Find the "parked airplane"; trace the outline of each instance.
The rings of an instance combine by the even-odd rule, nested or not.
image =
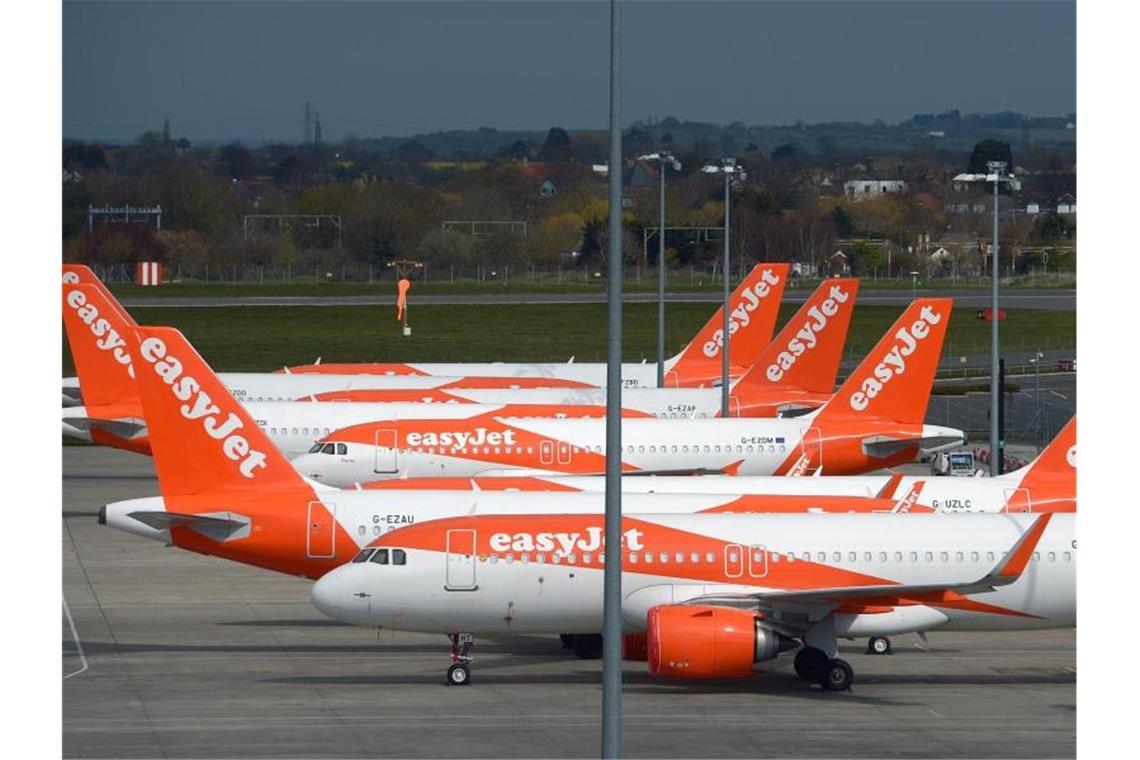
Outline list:
[[[768,346],[763,349],[754,364],[732,386],[729,398],[729,416],[742,417],[797,416],[825,404],[833,392],[859,286],[858,278],[835,279],[823,281]],[[605,388],[529,389],[475,389],[441,388],[429,390],[400,389],[347,391],[314,395],[314,400],[341,401],[452,403],[502,403],[606,405]],[[685,388],[622,388],[622,406],[660,418],[720,417],[723,397],[719,388]]]
[[[738,378],[756,363],[761,351],[771,342],[790,263],[757,264],[730,295],[729,332],[730,378]],[[605,363],[573,363],[549,364],[491,362],[487,363],[319,363],[285,368],[288,373],[350,374],[366,373],[405,375],[555,377],[572,379],[593,387],[605,387],[607,372]],[[723,311],[720,307],[685,348],[665,363],[665,387],[709,387],[720,384],[722,376]],[[656,363],[622,363],[623,388],[656,388]]]
[[[622,464],[623,472],[719,471],[735,475],[855,474],[911,461],[920,450],[935,451],[964,442],[961,430],[922,424],[951,310],[951,299],[916,299],[824,407],[808,415],[791,419],[624,420]],[[325,443],[345,444],[346,455],[306,454],[293,461],[303,474],[330,485],[342,486],[386,478],[529,474],[597,474],[605,471],[605,420],[480,419],[469,425],[411,420],[350,426],[320,440]]]
[[[700,477],[651,475],[623,477],[622,488],[624,493],[692,493],[761,496],[813,497],[871,497],[900,500],[900,511],[975,512],[1069,512],[1076,511],[1076,417],[1070,420],[1037,458],[1021,469],[992,478],[908,476],[902,474],[838,476],[790,479],[781,477],[704,475]],[[604,492],[606,482],[602,476],[505,476],[489,477],[420,478],[372,481],[361,486],[365,490],[423,489],[473,491]]]
[[[794,660],[797,674],[830,690],[849,690],[854,678],[851,666],[838,657],[837,637],[885,636],[932,630],[1022,630],[1075,625],[1075,515],[742,515],[698,514],[624,516],[618,557],[622,564],[622,624],[627,632],[647,634],[649,672],[654,675],[681,678],[727,678],[751,676],[755,665],[802,645]],[[450,634],[454,645],[448,683],[469,684],[469,647],[476,634],[601,631],[604,562],[615,559],[605,542],[602,515],[540,515],[459,516],[411,525],[380,537],[348,564],[324,575],[312,588],[314,606],[336,620],[372,627]]]
[[[90,285],[73,285],[64,287],[64,318],[77,370],[86,390],[85,405],[62,409],[64,435],[143,454],[150,454],[147,428],[134,378],[134,366],[124,336],[129,328],[108,309],[108,317],[100,317],[99,307],[106,305],[99,292]],[[519,417],[538,415],[603,418],[606,406],[568,405],[557,407],[516,404],[332,403],[245,401],[246,408],[281,452],[290,457],[325,448],[332,454],[345,445],[328,444],[313,446],[314,440],[342,428],[367,422],[405,418],[459,420],[465,424],[480,418]],[[634,410],[622,410],[625,416],[648,416]],[[189,351],[180,335],[175,349]],[[266,378],[281,378],[276,375],[262,375]]]

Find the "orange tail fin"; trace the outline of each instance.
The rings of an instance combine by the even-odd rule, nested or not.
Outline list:
[[[831,418],[857,419],[878,418],[904,423],[922,424],[924,419],[952,309],[953,300],[949,298],[921,298],[913,301],[880,341],[869,353],[820,412],[818,419]]]
[[[89,285],[98,290],[106,301],[109,308],[113,309],[125,324],[136,327],[137,323],[128,313],[88,266],[77,264],[64,264],[62,266],[62,275],[64,284],[80,284]]]
[[[232,488],[258,488],[304,485],[304,481],[178,330],[165,327],[140,327],[132,330],[132,345],[138,388],[147,421],[150,441],[161,490],[166,497]]]
[[[818,393],[830,393],[834,388],[859,288],[859,278],[825,279],[774,339],[761,353],[757,361],[738,383],[742,386],[774,386],[795,387]]]
[[[789,263],[770,263],[756,265],[730,295],[729,332],[730,359],[735,366],[751,366],[773,335],[783,292],[790,268]],[[723,344],[723,309],[722,305],[674,360],[670,369],[684,376],[685,366],[720,361]]]
[[[66,276],[62,288],[63,322],[86,405],[93,406],[137,398],[128,333],[133,327],[123,321],[119,312],[108,303],[101,289],[89,284],[79,284],[67,281]]]
[[[1076,419],[1074,415],[1037,458],[1026,467],[1018,489],[1027,489],[1035,511],[1072,511],[1076,503],[1077,432]]]

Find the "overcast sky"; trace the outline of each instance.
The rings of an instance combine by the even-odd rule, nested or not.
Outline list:
[[[303,104],[309,100],[321,114],[325,137],[395,135],[486,126],[502,129],[604,128],[608,121],[609,2],[103,2],[68,0],[63,5],[63,132],[68,137],[132,138],[170,118],[174,135],[200,139],[300,140]],[[623,124],[648,115],[724,123],[775,124],[836,120],[897,121],[916,113],[956,108],[964,112],[1013,110],[1034,115],[1061,115],[1076,110],[1075,2],[802,1],[798,2],[624,2],[623,7]]]

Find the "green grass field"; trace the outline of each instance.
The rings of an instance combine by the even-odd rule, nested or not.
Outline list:
[[[365,306],[321,306],[182,308],[131,308],[132,315],[142,324],[169,324],[182,330],[214,368],[220,371],[271,371],[288,364],[310,363],[319,357],[328,362],[381,361],[564,361],[573,356],[580,362],[604,361],[605,304],[553,304],[547,305],[419,305],[411,309],[412,338],[403,338],[391,307]],[[1070,348],[1076,345],[1076,312],[1010,309],[1002,325],[1003,345],[1006,351]],[[656,360],[656,305],[651,303],[625,304],[624,355],[627,361]],[[845,352],[848,358],[861,358],[901,313],[901,307],[857,306]],[[946,356],[981,354],[989,351],[989,323],[977,319],[974,309],[955,309],[944,351]],[[667,314],[667,352],[676,352],[713,312],[712,304],[669,304]],[[63,374],[75,374],[65,340],[63,348]],[[786,304],[781,311],[779,326],[791,317],[797,307]]]

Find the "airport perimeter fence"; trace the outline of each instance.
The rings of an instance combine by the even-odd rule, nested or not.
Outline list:
[[[393,286],[404,273],[414,282],[479,286],[508,286],[523,289],[529,285],[539,289],[596,285],[604,289],[605,270],[603,265],[589,266],[568,262],[562,265],[509,264],[500,266],[482,265],[424,264],[421,268],[408,265],[401,267],[342,261],[334,263],[310,263],[279,266],[230,264],[224,265],[169,263],[165,264],[164,281],[174,283],[289,285],[294,284],[372,284]],[[667,273],[667,288],[672,289],[710,289],[723,283],[721,267],[714,263],[706,266],[689,266],[670,269]],[[875,273],[863,278],[864,287],[923,288],[925,283],[936,282],[941,286],[976,286],[989,280],[963,277],[925,277],[915,281],[909,276],[882,277]],[[91,267],[102,281],[112,284],[133,284],[136,276],[136,263],[112,264],[91,263]],[[627,288],[651,291],[657,282],[657,267],[635,264],[624,268],[623,281]],[[1033,278],[1019,277],[1017,281],[1040,287],[1075,287],[1072,278],[1052,275]],[[732,284],[738,283],[753,266],[753,261],[732,268]],[[819,281],[819,276],[799,278],[793,273],[791,287],[810,286]]]
[[[1035,447],[1038,451],[1053,439],[1076,412],[1075,394],[1069,393],[1053,394],[1050,389],[1036,395],[1032,384],[1023,385],[1018,390],[1005,393],[1005,440],[1007,444],[1016,444]],[[928,403],[926,423],[961,429],[967,436],[968,442],[966,448],[987,447],[990,433],[989,412],[990,397],[987,391],[959,396],[933,395]]]

